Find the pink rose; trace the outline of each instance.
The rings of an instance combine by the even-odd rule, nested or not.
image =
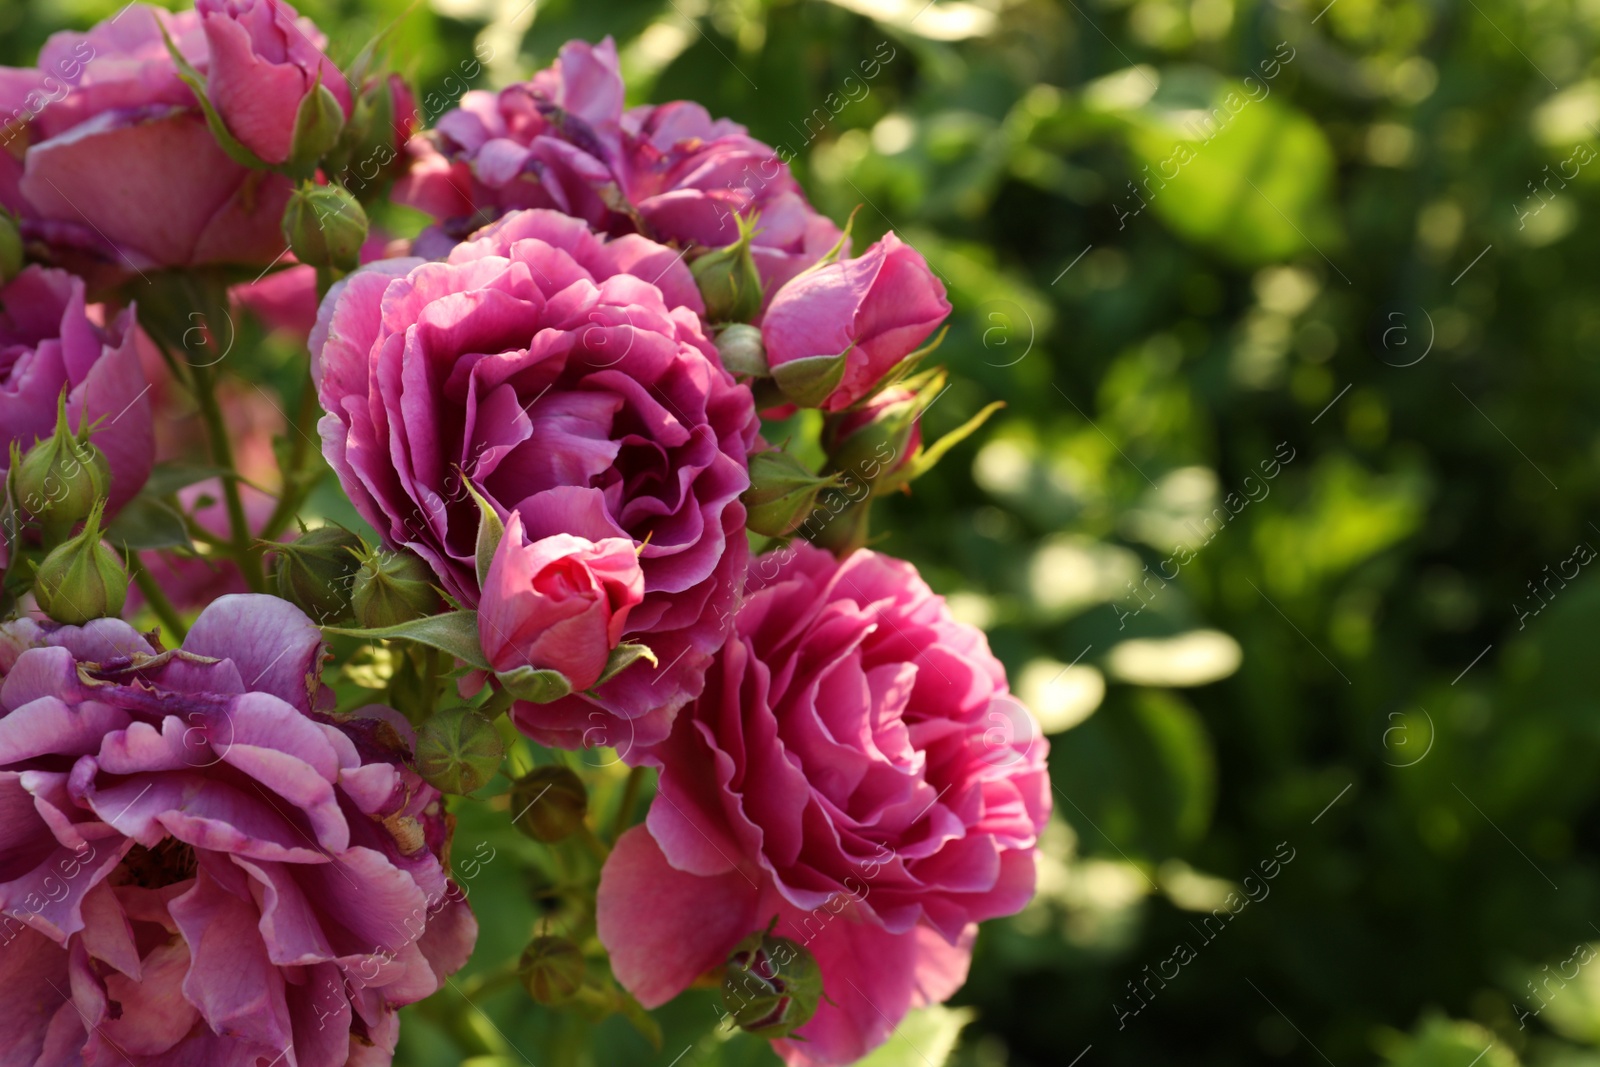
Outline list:
[[[266,596],[228,596],[214,602],[198,617],[182,648],[165,652],[119,619],[101,619],[81,627],[42,626],[27,619],[0,627],[0,893],[0,998],[9,1008],[5,1044],[7,1063],[296,1064],[306,1067],[389,1064],[398,1038],[398,1007],[427,997],[467,961],[478,931],[462,890],[447,876],[449,821],[438,793],[406,766],[413,735],[404,718],[386,708],[368,708],[338,722],[312,709],[322,649],[320,633],[296,607]]]
[[[513,714],[520,727],[541,742],[573,747],[596,741],[630,752],[664,738],[676,710],[699,690],[707,663],[726,636],[747,557],[742,494],[758,425],[749,391],[726,373],[700,327],[701,298],[677,254],[634,234],[606,242],[578,220],[547,211],[514,212],[455,248],[444,263],[402,258],[373,263],[336,285],[324,300],[311,342],[325,454],[355,506],[391,546],[411,548],[434,568],[446,590],[468,607],[481,606],[474,551],[481,512],[462,482],[464,476],[506,522],[516,512],[530,541],[566,533],[597,543],[620,537],[638,548],[644,598],[628,612],[622,637],[651,648],[660,667],[641,659],[587,695],[577,693],[549,704],[518,703]]]
[[[644,579],[633,540],[617,536],[595,542],[563,533],[528,542],[520,515],[513,512],[484,582],[479,605],[479,634],[486,657],[496,671],[508,671],[525,665],[563,673],[576,691],[590,688],[599,679],[610,651],[620,643],[630,611],[643,600]]]
[[[296,104],[281,88],[257,94],[257,79],[276,85],[303,77],[321,37],[283,3],[241,0],[226,8],[209,0],[202,11],[171,14],[146,5],[134,4],[84,33],[57,32],[42,47],[35,69],[0,68],[0,188],[0,204],[19,216],[27,239],[49,246],[55,256],[125,274],[157,268],[218,264],[266,265],[285,250],[279,222],[292,187],[289,178],[236,163],[215,143],[193,89],[182,81],[161,34],[164,26],[182,55],[201,72],[214,71],[213,89],[241,132],[265,146],[286,119],[292,128]]]
[[[565,44],[555,65],[497,94],[471,91],[427,133],[411,140],[412,172],[396,186],[396,198],[440,218],[445,244],[509,209],[544,206],[583,218],[598,230],[613,234],[640,232],[662,242],[710,247],[732,244],[738,237],[735,215],[761,215],[753,253],[768,293],[829,251],[841,235],[836,225],[810,208],[797,182],[772,148],[748,136],[744,126],[710,116],[701,105],[685,101],[623,110],[624,91],[614,43],[608,36],[598,47],[576,40]]]
[[[73,428],[101,421],[89,439],[105,454],[111,473],[110,511],[118,509],[142,489],[154,462],[154,440],[148,388],[135,340],[134,310],[127,308],[108,322],[102,305],[86,305],[84,280],[61,270],[30,266],[0,290],[0,468],[7,464],[10,444],[15,441],[24,453],[39,438],[48,437],[55,429],[60,392],[66,387],[68,417]]]
[[[791,1066],[852,1063],[884,1041],[909,1009],[948,998],[964,981],[977,922],[1018,911],[1034,892],[1034,844],[1051,808],[1044,742],[1031,715],[1008,695],[1004,673],[979,630],[956,621],[909,564],[863,550],[842,561],[799,541],[792,548],[752,561],[748,598],[699,698],[680,712],[669,740],[653,751],[661,766],[659,793],[645,824],[624,834],[603,869],[598,901],[598,931],[619,981],[647,1007],[661,1005],[725,959],[740,939],[778,918],[775,933],[805,947],[819,962],[825,996],[812,1019],[775,1047]]]
[[[884,375],[922,343],[951,311],[944,287],[919,253],[890,232],[858,258],[838,261],[798,276],[774,295],[760,324],[768,363],[773,370],[797,360],[844,357],[845,365],[840,383],[819,406],[828,411],[837,411],[866,396]]]
[[[298,18],[294,9],[282,0],[197,0],[196,6],[209,48],[207,95],[231,134],[265,163],[282,164],[290,158],[299,107],[320,81],[338,101],[347,119],[353,108],[347,79],[321,50],[326,41],[309,19]]]

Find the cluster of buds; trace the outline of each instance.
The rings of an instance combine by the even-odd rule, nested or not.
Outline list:
[[[31,589],[39,609],[58,622],[76,625],[120,613],[126,600],[130,576],[122,559],[104,543],[103,521],[111,477],[106,457],[90,440],[90,421],[84,416],[76,432],[70,425],[64,389],[59,399],[56,426],[51,435],[37,440],[24,452],[16,441],[11,444],[5,490],[0,508],[5,527],[0,533],[0,572],[14,552],[44,553],[42,560],[28,558],[33,576]],[[27,572],[14,572],[10,576],[17,579]]]

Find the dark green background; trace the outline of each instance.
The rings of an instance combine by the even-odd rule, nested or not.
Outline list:
[[[1600,938],[1596,848],[1600,841],[1600,580],[1587,567],[1532,594],[1581,544],[1600,545],[1596,278],[1600,5],[1572,0],[1309,0],[986,0],[984,4],[801,0],[542,0],[534,11],[509,0],[422,3],[394,30],[391,59],[431,93],[485,41],[496,53],[480,84],[509,81],[549,62],[566,38],[618,38],[636,102],[691,97],[793,151],[816,205],[841,222],[859,204],[858,248],[892,225],[946,280],[956,312],[942,354],[956,381],[927,417],[934,432],[955,426],[994,398],[1009,406],[877,519],[887,551],[909,558],[989,634],[1025,696],[1042,706],[1108,681],[1097,711],[1050,741],[1059,821],[1047,837],[1040,897],[1025,915],[986,927],[961,1004],[976,1010],[950,1062],[971,1067],[1188,1063],[1600,1064],[1600,972],[1576,946]],[[660,1013],[668,1034],[658,1055],[616,1019],[593,1035],[507,989],[474,997],[487,1016],[450,989],[406,1017],[405,1064],[726,1063],[769,1062],[760,1042],[711,1036],[711,998],[697,994]],[[458,853],[488,839],[499,849],[473,890],[486,932],[469,977],[515,954],[534,928],[535,848],[508,830],[502,807],[463,811]],[[1172,531],[1248,485],[1282,441],[1294,457],[1142,610],[1123,582],[1171,556]],[[0,5],[0,59],[26,63],[48,31],[110,14],[103,0]],[[406,4],[304,2],[343,62]],[[1281,846],[1294,857],[1211,942],[1194,929],[1213,905]],[[938,1019],[907,1024],[883,1063],[939,1062]],[[1183,941],[1196,953],[1137,1016],[1128,992]],[[883,41],[894,52],[862,98],[821,123],[818,108],[835,107]],[[1237,113],[1204,142],[1185,131],[1232,92]],[[1195,644],[1117,647],[1198,630],[1220,631]]]

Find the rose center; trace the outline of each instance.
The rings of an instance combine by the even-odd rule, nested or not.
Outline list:
[[[172,837],[167,837],[151,849],[136,844],[124,858],[110,880],[116,885],[131,885],[152,889],[162,888],[182,882],[194,877],[197,869],[197,857],[192,846]]]

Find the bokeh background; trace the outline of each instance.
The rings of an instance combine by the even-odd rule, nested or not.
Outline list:
[[[969,984],[950,1008],[910,1019],[872,1063],[897,1067],[1298,1063],[1571,1067],[1600,1063],[1600,773],[1599,545],[1600,231],[1600,3],[1589,0],[457,0],[303,0],[342,62],[388,26],[391,62],[414,79],[425,111],[438,115],[469,85],[496,88],[547,64],[565,39],[616,37],[634,102],[691,97],[791,151],[816,204],[840,222],[855,208],[858,248],[892,226],[927,256],[956,307],[943,351],[955,383],[927,416],[936,434],[1000,399],[1005,411],[875,519],[886,551],[912,559],[964,618],[983,626],[1048,733],[1057,802],[1033,906],[983,931]],[[718,1032],[714,993],[692,993],[662,1012],[659,1049],[619,1017],[597,1025],[548,1013],[493,975],[557,907],[538,848],[511,830],[504,803],[463,811],[456,857],[481,860],[468,884],[486,930],[478,956],[456,985],[407,1013],[401,1060],[407,1067],[612,1064],[775,1064],[763,1042]],[[85,26],[121,6],[106,0],[0,1],[0,62],[27,63],[52,29]],[[270,341],[233,371],[295,390],[295,353]],[[396,210],[381,220],[401,235],[421,222]]]

